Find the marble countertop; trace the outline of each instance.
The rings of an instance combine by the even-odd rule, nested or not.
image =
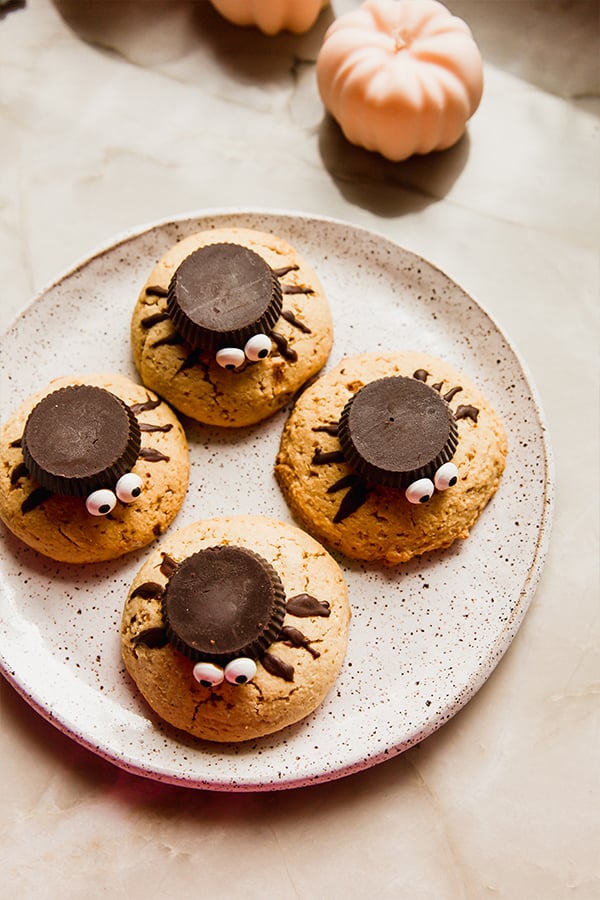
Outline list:
[[[270,37],[228,24],[202,0],[29,0],[0,6],[0,282],[3,286],[0,320],[3,329],[40,289],[121,231],[188,212],[237,207],[285,210],[328,216],[375,230],[434,263],[475,297],[510,337],[529,371],[543,405],[553,450],[556,487],[554,526],[543,577],[517,636],[489,680],[453,719],[418,746],[361,773],[308,788],[262,793],[228,793],[187,789],[128,774],[75,743],[39,716],[6,681],[0,679],[2,792],[0,841],[4,889],[11,898],[85,898],[211,897],[349,898],[369,893],[380,898],[583,900],[600,896],[599,742],[600,622],[598,563],[598,300],[600,295],[599,10],[596,0],[457,0],[446,5],[469,22],[485,58],[485,94],[463,140],[448,152],[395,164],[346,144],[323,110],[315,85],[315,60],[328,22],[358,2],[334,1],[307,35]]]

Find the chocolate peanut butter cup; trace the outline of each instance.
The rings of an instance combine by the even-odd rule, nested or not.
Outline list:
[[[280,315],[282,307],[282,290],[277,276],[261,256],[241,245],[226,243],[217,243],[202,247],[185,258],[173,275],[169,287],[167,305],[169,314],[179,334],[195,349],[214,351],[230,346],[243,347],[248,339],[258,333],[270,334]]]
[[[75,385],[61,388],[42,399],[30,413],[25,426],[22,442],[23,461],[31,475],[40,485],[53,493],[69,496],[85,497],[99,488],[113,488],[120,476],[132,470],[138,457],[141,439],[139,425],[133,413],[120,398],[105,389],[88,385]]]
[[[169,578],[162,598],[163,614],[167,634],[171,643],[184,654],[194,661],[202,660],[223,665],[237,657],[258,658],[279,636],[285,615],[285,594],[280,578],[268,562],[253,552],[241,547],[224,545],[201,550],[182,561]]]
[[[344,456],[349,465],[368,482],[388,487],[404,488],[419,478],[431,478],[440,466],[451,459],[457,446],[458,434],[454,416],[448,404],[435,389],[417,379],[403,376],[391,376],[365,384],[347,403],[339,420],[339,438]]]

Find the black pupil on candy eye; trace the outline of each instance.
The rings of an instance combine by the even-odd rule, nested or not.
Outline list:
[[[99,512],[103,513],[107,513],[110,511],[110,507],[108,504],[104,504],[99,507]]]
[[[131,493],[133,497],[137,497],[140,496],[141,492],[141,488],[139,487],[135,487],[131,492]]]
[[[258,353],[259,358],[265,358],[268,354],[268,350],[266,349],[262,350]]]
[[[246,683],[247,679],[245,675],[238,675],[235,680],[237,684],[242,684]]]
[[[425,503],[428,502],[429,498],[428,495],[424,495],[420,498],[419,502],[421,503]]]
[[[205,687],[212,687],[212,683],[208,680],[206,679],[204,679],[200,681],[200,684]]]

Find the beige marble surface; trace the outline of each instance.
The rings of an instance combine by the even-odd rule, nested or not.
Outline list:
[[[3,895],[12,898],[259,898],[345,898],[369,895],[384,898],[586,900],[600,896],[599,762],[600,621],[598,563],[598,300],[600,295],[599,8],[597,0],[458,0],[447,4],[471,24],[485,58],[485,97],[462,142],[446,154],[395,165],[346,145],[322,110],[313,74],[316,55],[328,21],[358,3],[335,1],[307,36],[270,38],[226,24],[207,3],[176,0],[28,0],[24,8],[0,9],[0,320],[3,328],[42,286],[117,233],[155,218],[216,207],[267,207],[328,215],[375,229],[434,262],[477,298],[514,340],[536,383],[550,430],[556,469],[556,517],[544,577],[517,637],[489,681],[452,721],[416,748],[356,776],[301,790],[260,794],[212,793],[162,785],[129,775],[81,748],[39,717],[4,680],[0,680],[2,796],[0,826]]]

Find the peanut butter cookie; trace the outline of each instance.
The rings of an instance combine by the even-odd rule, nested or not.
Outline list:
[[[318,542],[292,525],[256,515],[202,520],[173,533],[151,555],[136,575],[124,606],[121,631],[122,653],[126,668],[150,707],[165,721],[200,738],[218,742],[243,741],[270,734],[304,718],[319,706],[337,677],[345,657],[350,613],[345,583],[339,566]]]
[[[70,563],[88,563],[112,559],[146,545],[162,534],[176,515],[186,494],[189,470],[188,449],[183,427],[167,404],[144,387],[116,374],[57,377],[43,390],[25,400],[3,426],[0,438],[0,517],[17,537],[49,558]]]
[[[152,270],[140,294],[132,317],[131,338],[134,358],[143,383],[165,398],[175,409],[200,422],[234,428],[259,422],[287,404],[301,387],[323,367],[330,352],[333,338],[331,316],[324,290],[314,269],[284,240],[271,234],[240,228],[207,230],[188,236],[170,249]]]
[[[467,538],[474,523],[497,489],[505,464],[507,441],[502,423],[482,393],[462,374],[444,361],[419,353],[373,353],[347,359],[307,388],[298,400],[284,428],[275,469],[276,477],[295,519],[323,543],[355,559],[377,561],[392,566],[432,550],[448,547],[458,538]]]

